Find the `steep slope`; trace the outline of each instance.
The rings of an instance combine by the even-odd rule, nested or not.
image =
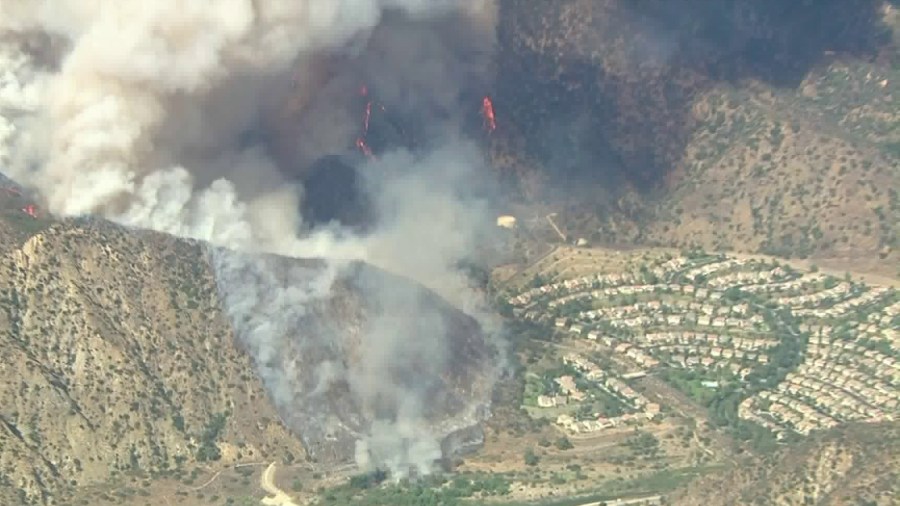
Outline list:
[[[65,487],[94,484],[126,471],[161,473],[201,461],[221,459],[226,462],[304,454],[303,448],[280,422],[253,370],[251,361],[235,344],[229,322],[219,309],[211,270],[203,261],[201,246],[157,234],[132,232],[102,223],[55,223],[2,256],[2,289],[0,379],[0,482],[30,500],[48,502]]]
[[[711,506],[728,505],[761,505],[772,506],[813,504],[822,506],[893,505],[900,491],[898,471],[900,467],[900,425],[894,422],[875,425],[857,425],[844,427],[815,436],[808,440],[786,449],[766,461],[751,463],[720,475],[699,480],[674,497],[672,503],[678,505],[707,504]]]
[[[485,415],[496,370],[478,322],[455,309],[433,293],[411,281],[364,264],[291,259],[273,256],[251,257],[213,253],[221,293],[239,334],[258,361],[261,372],[286,422],[301,436],[313,460],[326,465],[373,459],[400,472],[404,466],[426,465],[440,456],[442,443],[449,435],[477,424]]]
[[[897,24],[896,8],[879,0],[796,2],[729,0],[707,9],[700,1],[642,2],[565,0],[551,3],[504,0],[501,4],[498,110],[505,122],[494,148],[499,165],[517,171],[532,188],[565,189],[562,199],[546,191],[544,197],[568,208],[561,219],[567,231],[607,243],[662,244],[833,258],[855,258],[896,265],[900,216],[900,160],[896,157],[898,98],[897,47],[891,31]]]
[[[880,0],[827,0],[790,5],[776,0],[726,0],[713,7],[690,0],[631,2],[616,0],[566,0],[550,3],[501,0],[500,37],[500,91],[505,114],[529,141],[528,150],[545,158],[568,153],[570,167],[554,166],[554,173],[580,172],[614,178],[636,185],[656,185],[679,162],[697,124],[692,113],[695,98],[721,83],[734,83],[743,88],[752,80],[774,89],[792,89],[837,51],[850,58],[871,58],[885,46],[890,34],[883,18],[889,6]]]
[[[647,238],[678,246],[697,244],[709,248],[751,251],[786,256],[897,258],[900,211],[896,188],[900,187],[900,160],[887,155],[882,146],[850,128],[824,120],[805,107],[797,95],[718,88],[706,94],[694,104],[701,130],[694,134],[665,197],[651,211],[652,218],[639,233]],[[890,97],[894,90],[878,90],[879,97]],[[825,72],[840,73],[838,64]],[[868,85],[880,88],[874,81]]]

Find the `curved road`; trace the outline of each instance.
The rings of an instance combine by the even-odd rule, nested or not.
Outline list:
[[[293,499],[275,485],[276,462],[272,462],[261,475],[260,482],[260,486],[271,496],[262,499],[262,504],[269,506],[299,506]]]

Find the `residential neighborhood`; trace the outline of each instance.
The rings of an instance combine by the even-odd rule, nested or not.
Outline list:
[[[553,378],[553,386],[533,400],[537,409],[566,409],[554,418],[558,426],[571,433],[592,432],[636,424],[659,416],[664,407],[650,401],[629,385],[629,378],[650,374],[665,379],[699,400],[739,395],[735,417],[769,429],[775,436],[804,435],[848,421],[872,422],[895,419],[900,413],[900,293],[896,288],[871,285],[810,270],[801,271],[774,261],[696,253],[637,263],[627,272],[601,272],[564,279],[537,276],[522,289],[508,294],[506,300],[514,317],[557,338],[580,344],[592,357],[611,359],[605,368],[581,354],[571,352],[560,356],[569,373]],[[576,407],[604,396],[618,400],[620,409],[605,413]]]
[[[660,414],[660,405],[649,401],[618,378],[608,375],[596,364],[582,356],[575,354],[568,354],[562,359],[565,363],[575,368],[594,387],[601,390],[603,394],[610,396],[620,401],[623,409],[620,415],[607,417],[597,412],[581,413],[586,416],[574,416],[570,414],[560,414],[555,421],[560,426],[571,433],[592,432],[627,425],[635,425],[645,420],[649,420]],[[576,402],[586,401],[589,394],[577,390],[571,376],[564,376],[559,379],[564,394],[563,398],[542,396],[538,397],[537,404],[541,407],[550,407],[568,404],[569,399]]]

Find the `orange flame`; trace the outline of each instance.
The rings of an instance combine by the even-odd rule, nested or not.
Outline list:
[[[359,150],[367,157],[371,159],[375,158],[373,153],[371,149],[368,145],[363,137],[359,137],[356,141],[356,145]]]
[[[375,159],[374,153],[368,144],[366,139],[368,135],[373,104],[373,100],[369,100],[366,102],[363,120],[363,126],[361,135],[357,138],[355,143],[357,148],[368,158]],[[369,91],[367,85],[364,83],[360,85],[359,92],[360,96],[369,98]],[[385,110],[384,106],[379,104],[379,108],[383,111]]]
[[[364,135],[368,134],[370,118],[371,116],[372,103],[370,100],[366,105],[364,119]]]
[[[33,204],[27,204],[21,211],[36,219],[37,217],[36,210],[36,206]]]
[[[491,134],[497,128],[494,110],[492,101],[487,95],[483,99],[481,111],[484,119],[484,126],[487,131]]]

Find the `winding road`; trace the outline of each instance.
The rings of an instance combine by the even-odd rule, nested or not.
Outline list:
[[[261,475],[260,482],[260,486],[271,496],[262,499],[262,504],[269,506],[299,506],[293,499],[282,490],[278,488],[275,483],[276,463],[272,462]]]

